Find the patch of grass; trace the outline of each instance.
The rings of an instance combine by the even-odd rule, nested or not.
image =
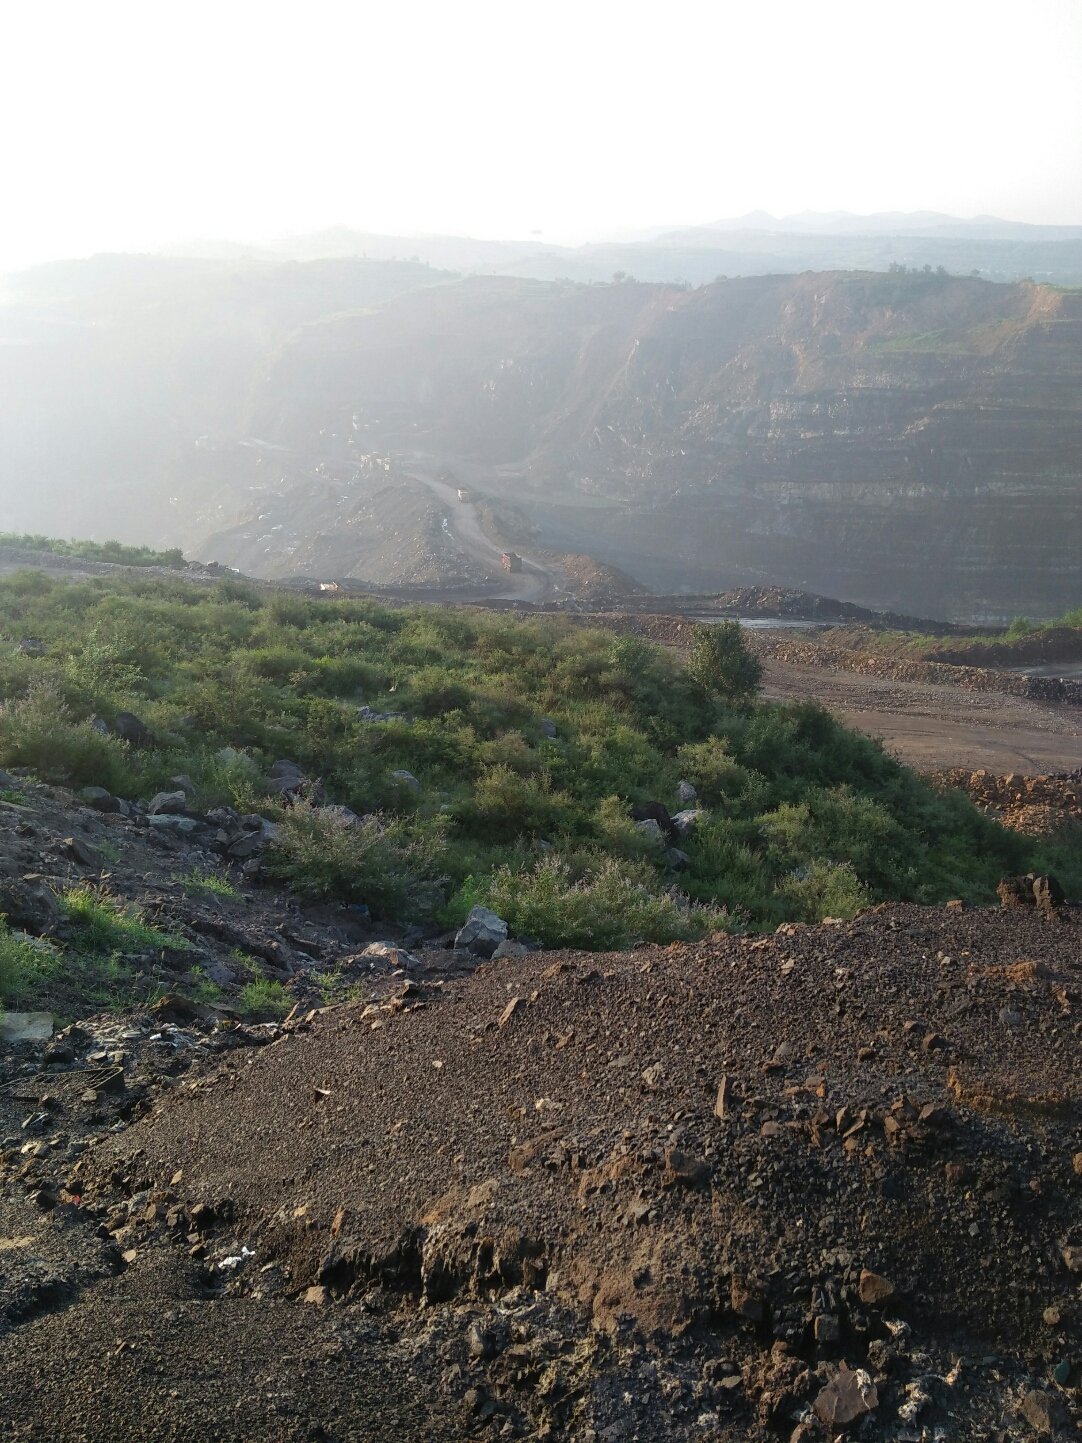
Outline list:
[[[222,987],[205,976],[202,968],[193,966],[192,971],[193,983],[185,990],[191,1000],[206,1005],[212,1004],[221,1000],[224,994]]]
[[[187,892],[194,893],[202,892],[232,900],[243,900],[243,895],[237,887],[226,878],[214,873],[204,873],[193,869],[191,872],[178,876],[175,880],[181,883]]]
[[[293,999],[281,983],[264,978],[260,978],[246,984],[239,994],[238,1002],[243,1013],[254,1020],[278,1020],[287,1015],[293,1004]]]
[[[124,956],[152,949],[183,951],[190,950],[191,944],[183,937],[165,932],[147,923],[137,909],[124,906],[104,892],[85,886],[62,893],[59,904],[72,927],[71,947],[77,952],[93,956]]]
[[[11,932],[4,917],[0,917],[0,1004],[7,1006],[32,999],[37,990],[51,978],[60,966],[61,956],[57,948],[39,939],[33,939]]]

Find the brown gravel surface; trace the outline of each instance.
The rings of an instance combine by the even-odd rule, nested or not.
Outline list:
[[[496,962],[455,983],[410,984],[391,1002],[343,1006],[295,1020],[275,1042],[214,1055],[157,1088],[69,1168],[47,1227],[96,1227],[121,1256],[118,1276],[67,1273],[64,1290],[8,1324],[0,1380],[12,1436],[40,1439],[394,1439],[502,1436],[595,1440],[829,1438],[826,1419],[854,1405],[861,1438],[1018,1438],[1020,1408],[1070,1424],[1079,1400],[1082,1244],[1081,927],[1079,914],[887,907],[845,924],[786,928],[773,937],[593,957],[570,953]],[[9,1183],[13,1207],[37,1183],[26,1168]]]
[[[882,740],[888,751],[920,771],[962,767],[1028,775],[1072,770],[1082,764],[1082,710],[1073,706],[951,686],[872,676],[821,665],[798,665],[766,658],[763,694],[773,700],[817,699],[846,724]]]

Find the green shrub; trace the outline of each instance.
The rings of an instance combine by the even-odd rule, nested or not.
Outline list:
[[[366,904],[374,914],[398,921],[431,915],[440,897],[438,874],[442,836],[435,825],[426,833],[414,831],[402,820],[377,813],[351,820],[335,810],[299,803],[287,812],[280,823],[278,837],[264,857],[267,871],[309,896]]]
[[[682,776],[696,787],[703,801],[714,805],[724,798],[737,796],[748,782],[750,773],[731,757],[726,739],[713,736],[701,742],[691,742],[680,746],[676,753],[677,763]]]
[[[485,893],[487,904],[507,921],[513,933],[532,937],[547,947],[572,947],[596,950],[620,949],[636,941],[665,943],[677,940],[692,940],[725,928],[729,920],[721,910],[709,907],[681,906],[677,898],[654,891],[650,870],[600,856],[594,871],[576,880],[565,859],[550,854],[525,873],[502,866],[495,871]]]
[[[547,770],[534,775],[523,775],[505,765],[485,766],[475,784],[472,799],[457,811],[460,823],[476,834],[487,839],[509,841],[521,835],[548,836],[560,831],[569,821],[573,808],[572,798],[554,789]]]
[[[849,863],[834,864],[824,861],[815,861],[780,883],[777,889],[779,895],[785,902],[795,920],[818,922],[827,917],[850,918],[869,903],[870,896]]]
[[[758,690],[762,680],[762,663],[750,649],[743,629],[737,621],[723,621],[698,627],[695,633],[688,663],[688,674],[709,695],[721,698],[735,705],[742,705],[750,701]]]
[[[25,696],[0,706],[0,767],[26,766],[45,781],[76,786],[97,784],[117,793],[132,795],[139,783],[127,748],[114,737],[102,735],[86,721],[75,721],[55,685],[46,680],[33,685]]]

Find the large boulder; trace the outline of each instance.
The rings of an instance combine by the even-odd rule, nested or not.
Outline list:
[[[137,748],[152,745],[153,737],[148,727],[135,715],[126,711],[121,711],[116,714],[114,725],[115,732],[119,737],[130,745]]]
[[[22,879],[12,878],[0,879],[0,912],[12,928],[23,930],[35,936],[51,931],[61,920],[62,914],[55,894],[41,877],[28,876]]]
[[[500,945],[506,941],[508,936],[508,926],[496,913],[476,905],[471,911],[455,939],[455,949],[469,951],[488,960]]]

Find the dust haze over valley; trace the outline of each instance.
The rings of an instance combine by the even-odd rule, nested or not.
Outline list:
[[[60,0],[4,13],[0,257],[0,1438],[44,1443],[1021,1443],[1082,1433],[1082,11],[1077,0],[624,3],[342,5]]]
[[[304,122],[305,86],[276,24],[251,40],[250,61],[290,69],[299,129],[287,145],[285,113],[251,94],[267,133],[246,164],[261,197],[245,216],[225,172],[234,146],[221,57],[205,59],[208,101],[186,132],[169,109],[181,76],[156,65],[161,95],[137,89],[151,129],[134,134],[118,100],[145,36],[119,28],[128,6],[115,5],[117,96],[85,91],[89,174],[44,119],[36,142],[53,170],[48,188],[34,175],[34,139],[9,163],[14,217],[0,311],[0,528],[174,546],[262,577],[309,576],[554,600],[566,591],[555,556],[587,554],[656,594],[713,593],[751,584],[783,585],[913,614],[983,622],[1056,615],[1075,603],[1080,532],[1082,207],[1078,88],[1053,84],[1079,54],[1077,13],[1049,2],[1010,51],[990,11],[960,5],[947,17],[917,8],[890,45],[949,93],[957,117],[879,106],[874,138],[835,131],[877,88],[853,5],[837,4],[822,25],[783,5],[772,100],[729,66],[723,94],[678,100],[660,70],[675,58],[704,79],[712,64],[665,37],[656,56],[636,31],[607,32],[601,5],[579,18],[580,43],[605,45],[629,84],[650,74],[651,100],[621,98],[625,140],[603,152],[611,192],[606,215],[586,180],[602,162],[593,126],[614,82],[598,75],[563,108],[540,100],[544,61],[563,59],[569,85],[585,84],[585,57],[543,27],[534,71],[505,56],[487,6],[472,15],[477,46],[454,75],[426,50],[411,77],[455,145],[454,188],[436,179],[415,118],[372,137],[364,120],[391,96],[405,34],[384,15],[356,33],[375,55],[352,118],[334,88],[350,67],[323,53],[327,85]],[[1021,92],[1011,118],[968,118],[997,73],[1033,53],[1048,72]],[[719,57],[753,54],[761,24],[734,10],[727,26],[685,7]],[[348,200],[320,181],[332,162],[344,163],[353,134],[359,171]],[[507,547],[536,557],[532,580],[507,586],[498,558]],[[126,164],[144,166],[146,204],[137,210],[120,196]],[[64,58],[72,111],[89,80]],[[199,64],[195,34],[178,38],[177,64]],[[239,6],[223,21],[222,46],[241,43]],[[1006,186],[1003,158],[1023,150],[1027,166]],[[469,486],[468,515],[447,502],[449,484]],[[811,75],[799,47],[812,44],[823,68]],[[804,135],[796,147],[786,117],[801,112]],[[392,226],[357,225],[359,215],[385,216]],[[304,136],[310,165],[293,164]],[[77,206],[54,198],[68,182]]]

